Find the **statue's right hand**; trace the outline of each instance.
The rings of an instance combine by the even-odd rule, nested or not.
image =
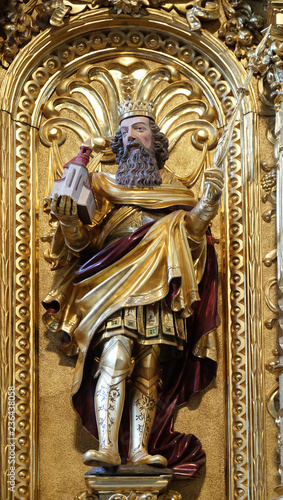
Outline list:
[[[89,244],[92,237],[92,233],[90,228],[82,223],[79,218],[77,204],[70,196],[64,195],[58,198],[58,194],[55,194],[51,202],[50,208],[52,213],[56,216],[60,223],[61,230],[64,237],[66,245],[74,252],[79,252],[85,249]]]
[[[52,213],[55,215],[62,225],[71,226],[76,226],[80,225],[80,221],[78,215],[77,203],[71,197],[67,195],[63,195],[59,197],[57,192],[51,200],[50,208]]]

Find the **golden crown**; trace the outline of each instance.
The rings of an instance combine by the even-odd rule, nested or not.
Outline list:
[[[118,103],[118,114],[120,122],[124,119],[129,117],[136,116],[145,116],[153,119],[154,120],[156,119],[155,106],[152,101],[146,101],[143,99],[132,100],[130,97],[127,97],[125,101],[121,103]]]

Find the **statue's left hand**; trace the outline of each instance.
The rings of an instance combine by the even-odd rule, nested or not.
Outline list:
[[[198,233],[199,235],[204,233],[207,227],[210,222],[216,215],[218,210],[219,200],[222,194],[224,186],[224,173],[222,169],[216,168],[211,168],[204,171],[204,189],[203,194],[196,206],[192,209],[191,213],[191,220],[187,220],[187,226],[190,232],[193,234],[194,229],[192,221],[192,216],[197,216],[202,222],[202,227],[197,223]]]
[[[219,200],[222,194],[224,186],[224,173],[222,169],[216,168],[211,168],[204,171],[204,193],[203,195],[205,199],[206,204],[211,205],[215,205]]]

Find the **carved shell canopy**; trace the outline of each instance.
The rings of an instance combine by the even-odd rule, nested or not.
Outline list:
[[[206,152],[216,146],[217,140],[217,130],[214,124],[216,113],[214,109],[203,96],[202,91],[197,84],[182,76],[175,66],[146,63],[142,60],[131,57],[124,57],[106,62],[105,67],[89,64],[84,64],[75,75],[63,80],[57,85],[56,90],[49,101],[44,105],[43,114],[45,118],[42,122],[40,129],[40,139],[47,146],[52,146],[57,157],[57,166],[53,178],[61,174],[62,166],[69,158],[61,157],[60,148],[68,139],[71,131],[77,135],[82,143],[91,139],[94,146],[94,152],[100,155],[98,159],[106,163],[113,162],[115,157],[110,148],[110,143],[119,127],[118,109],[117,104],[122,103],[129,93],[136,99],[142,98],[153,102],[156,108],[156,122],[168,138],[170,152],[184,135],[191,138],[191,143],[187,140],[186,147],[193,148],[198,156],[196,173],[188,184],[193,184],[198,176],[203,165]]]

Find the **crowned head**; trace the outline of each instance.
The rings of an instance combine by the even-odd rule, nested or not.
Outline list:
[[[154,102],[148,101],[141,99],[132,100],[129,95],[122,103],[118,103],[118,114],[120,123],[124,119],[136,116],[142,116],[147,117],[155,121],[156,116]]]
[[[120,127],[111,145],[112,150],[116,155],[116,161],[118,164],[118,170],[116,174],[116,179],[117,183],[125,186],[148,187],[153,187],[161,184],[162,180],[159,170],[163,168],[165,162],[168,158],[168,141],[165,135],[161,131],[152,118],[137,109],[129,114],[124,114],[120,123]]]

